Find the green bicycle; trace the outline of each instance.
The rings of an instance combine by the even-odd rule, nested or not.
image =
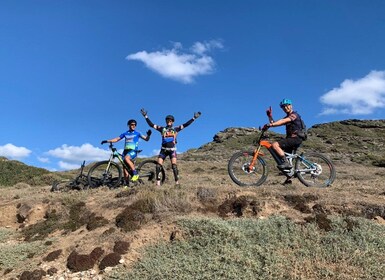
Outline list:
[[[123,169],[127,171],[130,177],[133,175],[131,169],[128,165],[124,160],[122,156],[113,145],[114,144],[110,143],[109,148],[111,152],[109,160],[97,162],[92,166],[88,173],[88,183],[91,188],[96,188],[102,186],[106,186],[110,188],[115,188],[123,183]],[[159,172],[159,177],[162,184],[165,180],[165,172],[162,166],[158,164],[156,160],[146,159],[148,160],[141,161],[136,168],[139,176],[137,183],[147,185],[155,185],[156,181],[156,175],[157,165]],[[118,158],[120,165],[113,160]],[[139,149],[138,153],[142,151]],[[135,159],[134,162],[135,165]]]

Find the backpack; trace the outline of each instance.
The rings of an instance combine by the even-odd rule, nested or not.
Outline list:
[[[300,116],[300,121],[301,127],[297,132],[298,137],[302,139],[304,141],[308,140],[307,139],[307,129],[305,124],[301,117]]]

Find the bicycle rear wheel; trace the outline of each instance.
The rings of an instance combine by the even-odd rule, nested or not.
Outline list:
[[[155,185],[157,179],[156,178],[157,166],[159,170],[159,175],[161,184],[163,184],[165,180],[165,172],[163,166],[159,164],[156,160],[145,160],[138,164],[137,170],[139,177],[139,182],[142,184],[151,185]]]
[[[51,192],[67,192],[73,189],[73,181],[68,179],[68,180],[57,181],[53,182],[51,189]]]
[[[253,168],[250,170],[250,164],[253,158],[254,152],[252,151],[242,151],[234,154],[230,159],[228,163],[228,172],[231,178],[237,185],[242,186],[258,186],[262,184],[266,181],[268,172],[266,164],[264,160],[260,157],[258,157]]]
[[[335,179],[336,175],[336,171],[334,166],[330,159],[323,155],[315,152],[303,154],[299,157],[298,157],[295,164],[296,174],[298,178],[305,186],[326,187],[331,185]]]
[[[115,162],[106,161],[97,162],[89,171],[88,176],[88,183],[91,188],[96,188],[104,185],[110,188],[114,188],[118,186],[121,182],[122,176],[122,171],[119,165]]]

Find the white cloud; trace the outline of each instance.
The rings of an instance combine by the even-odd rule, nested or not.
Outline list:
[[[148,155],[149,154],[144,154],[142,153],[138,154],[138,158],[146,158],[155,156],[159,155],[160,149],[153,149],[151,153]]]
[[[50,162],[49,158],[43,157],[37,157],[38,160],[43,163],[49,163]]]
[[[184,52],[181,42],[174,43],[173,49],[153,52],[141,51],[127,56],[126,60],[137,60],[142,62],[150,69],[164,77],[173,79],[185,83],[193,83],[195,76],[211,74],[214,71],[215,63],[212,57],[206,53],[216,48],[223,48],[222,42],[213,40],[208,42],[196,42],[190,49],[190,53]]]
[[[59,166],[64,169],[70,169],[79,168],[80,164],[85,160],[86,162],[95,161],[107,160],[111,152],[95,147],[88,143],[79,146],[69,146],[65,144],[58,148],[51,150],[47,152],[48,155],[63,160],[59,162]]]
[[[66,162],[62,161],[58,161],[60,162],[58,163],[60,168],[66,170],[71,170],[80,168],[80,165],[78,164],[73,164]]]
[[[321,97],[320,100],[325,106],[321,114],[322,115],[339,114],[362,115],[372,114],[376,109],[385,108],[385,71],[371,71],[368,75],[356,81],[348,79],[342,82],[339,88],[335,88]]]
[[[0,146],[0,156],[3,156],[9,158],[15,159],[19,159],[27,157],[31,154],[31,151],[28,149],[24,147],[18,147],[12,144],[9,143],[3,146]]]

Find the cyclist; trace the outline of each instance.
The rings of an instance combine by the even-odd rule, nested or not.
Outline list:
[[[285,125],[286,127],[286,138],[276,142],[271,143],[273,148],[282,159],[282,164],[278,165],[278,168],[283,169],[287,169],[292,167],[289,162],[285,156],[284,151],[289,152],[294,149],[299,147],[303,140],[297,135],[302,128],[301,116],[297,112],[293,111],[293,105],[291,99],[284,99],[280,102],[280,106],[286,114],[286,116],[279,120],[275,121],[271,118],[270,123],[266,124],[266,127],[273,127]]]
[[[173,125],[175,120],[174,116],[168,114],[165,119],[166,123],[166,126],[160,126],[152,123],[147,114],[147,110],[141,108],[141,112],[149,126],[155,129],[161,133],[162,137],[162,141],[161,148],[160,152],[158,156],[158,164],[163,165],[164,160],[166,157],[170,157],[173,172],[175,181],[175,184],[179,185],[179,175],[177,165],[176,142],[177,133],[188,126],[200,116],[202,112],[196,112],[193,117],[185,123],[179,126],[174,127]],[[160,179],[158,176],[160,172],[159,167],[156,173],[157,173],[157,185],[160,186]]]
[[[122,154],[125,161],[131,169],[133,174],[131,181],[137,181],[139,177],[134,165],[133,161],[137,156],[139,137],[146,141],[149,141],[152,131],[148,130],[146,136],[135,130],[137,125],[137,121],[131,118],[127,123],[129,129],[121,134],[117,137],[109,140],[103,140],[100,144],[110,143],[114,143],[119,141],[124,138],[125,142],[124,150]],[[128,172],[124,168],[124,174],[126,185],[128,182],[128,176],[129,176]]]

